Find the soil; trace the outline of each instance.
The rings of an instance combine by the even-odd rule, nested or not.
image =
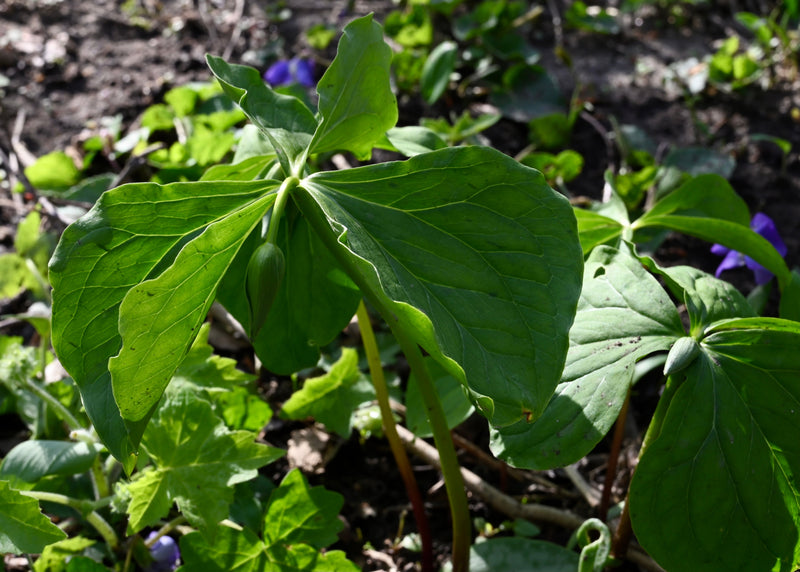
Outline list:
[[[338,0],[126,0],[0,0],[0,148],[9,159],[2,168],[10,170],[50,151],[70,149],[105,117],[121,116],[124,127],[132,128],[146,107],[159,101],[167,89],[190,82],[210,80],[203,54],[210,53],[263,69],[272,57],[312,53],[301,32],[318,23],[341,27],[349,18],[375,12],[378,21],[396,6],[391,0]],[[644,10],[628,17],[619,35],[605,36],[563,29],[563,46],[573,62],[572,70],[555,56],[551,8],[565,9],[562,1],[543,3],[544,12],[531,40],[542,53],[542,65],[557,79],[564,94],[575,90],[587,106],[575,126],[571,147],[583,155],[586,163],[582,174],[568,186],[573,196],[601,197],[604,171],[619,167],[619,155],[612,141],[612,120],[643,129],[662,150],[699,144],[732,155],[737,161],[730,182],[754,212],[763,211],[773,219],[789,249],[786,259],[790,267],[800,266],[800,111],[800,83],[790,75],[779,78],[769,90],[752,87],[736,94],[708,93],[691,105],[687,96],[664,83],[672,63],[713,53],[716,43],[734,31],[742,33],[729,4],[683,11],[682,18],[670,20],[669,13]],[[315,482],[340,492],[347,498],[342,516],[347,526],[339,546],[367,570],[387,569],[390,560],[401,570],[413,569],[414,554],[387,542],[415,529],[403,488],[385,442],[372,438],[363,443],[355,436],[340,447]],[[509,480],[505,471],[491,468],[464,452],[462,462],[511,495],[529,494],[587,516],[592,513],[562,471],[549,471],[536,481]],[[445,559],[450,532],[445,498],[437,470],[418,462],[414,465],[431,515],[438,559]],[[720,259],[710,254],[708,243],[677,235],[666,240],[656,255],[663,264],[689,264],[713,273]],[[526,126],[505,119],[486,132],[489,144],[513,156],[527,144]],[[0,252],[10,249],[20,213],[6,188],[1,188]],[[432,108],[408,97],[400,97],[402,120],[415,124],[421,114],[435,116],[453,111],[444,103]],[[591,485],[602,486],[605,448],[579,468]],[[485,451],[488,439],[484,425],[474,420],[458,430]],[[785,160],[775,146],[751,140],[757,132],[791,141],[793,151]],[[491,510],[475,495],[470,501],[474,514],[498,526],[506,517]],[[293,425],[269,427],[267,433],[272,442],[288,441]],[[754,286],[745,270],[727,275],[746,292]],[[545,526],[543,538],[565,542],[564,530]],[[2,303],[0,314],[20,310],[23,300]],[[361,554],[366,541],[384,557]],[[0,419],[5,440],[12,424]],[[330,54],[315,54],[323,61]]]

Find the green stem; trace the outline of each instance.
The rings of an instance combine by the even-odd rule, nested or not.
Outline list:
[[[88,522],[97,530],[111,549],[116,549],[119,544],[118,538],[114,530],[102,516],[95,510],[108,505],[112,502],[112,497],[108,497],[92,502],[77,499],[60,494],[42,491],[18,491],[24,495],[42,501],[51,502],[71,507],[83,514]]]
[[[313,229],[342,267],[359,288],[363,296],[368,300],[390,327],[418,381],[420,392],[428,412],[435,443],[440,455],[442,471],[450,504],[453,532],[452,563],[454,572],[466,572],[468,568],[471,535],[470,522],[464,483],[454,446],[439,399],[425,366],[420,348],[392,310],[385,297],[374,291],[356,263],[339,242],[321,208],[305,188],[301,187],[291,196]]]
[[[42,387],[31,379],[27,379],[25,383],[27,388],[50,406],[58,417],[67,425],[70,431],[75,431],[83,429],[82,425],[72,413],[59,401]]]
[[[277,194],[276,200],[273,206],[268,229],[267,234],[266,242],[275,244],[280,221],[284,211],[286,203],[291,192],[298,185],[299,181],[296,177],[289,177],[282,182]]]
[[[426,516],[422,497],[404,446],[398,435],[390,403],[388,390],[375,337],[365,304],[361,300],[357,312],[357,316],[363,344],[382,417],[384,432],[405,485],[406,489],[415,517],[422,545],[421,565],[424,572],[433,572],[433,562],[432,539],[429,524]]]

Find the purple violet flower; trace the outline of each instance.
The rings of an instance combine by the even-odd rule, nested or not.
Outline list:
[[[264,75],[264,79],[272,86],[279,86],[288,85],[295,82],[307,87],[313,87],[317,84],[314,75],[314,60],[306,58],[293,58],[290,60],[280,59],[267,69]]]
[[[724,257],[717,269],[715,274],[718,278],[723,271],[743,266],[747,267],[753,271],[757,285],[766,284],[774,276],[771,272],[749,257],[719,244],[714,244],[711,249],[711,253]],[[756,213],[751,220],[751,229],[768,240],[783,257],[787,254],[787,248],[777,231],[774,222],[766,215],[762,213]]]
[[[177,544],[172,537],[166,535],[159,538],[150,548],[150,552],[154,562],[147,568],[147,572],[168,572],[173,571],[177,568],[180,557],[180,552]],[[155,530],[149,534],[147,540],[149,541],[158,534]]]

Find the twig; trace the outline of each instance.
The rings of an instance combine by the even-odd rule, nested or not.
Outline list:
[[[563,467],[565,473],[591,507],[595,507],[599,505],[600,501],[597,491],[587,482],[579,472],[577,468],[577,463]]]
[[[234,10],[234,28],[231,34],[231,36],[225,49],[222,56],[225,61],[229,60],[241,35],[242,24],[242,18],[245,6],[245,0],[237,0]]]
[[[571,529],[578,528],[585,520],[569,511],[543,505],[524,505],[494,487],[469,470],[462,467],[461,470],[466,488],[474,493],[479,494],[490,506],[511,517],[550,522]],[[417,438],[412,432],[401,426],[397,426],[398,433],[405,446],[413,453],[435,467],[440,467],[439,456],[436,448],[421,439]]]
[[[122,184],[129,176],[132,171],[145,163],[148,156],[154,152],[162,149],[166,146],[162,141],[148,146],[139,153],[131,156],[121,171],[112,182],[109,188],[114,188]]]

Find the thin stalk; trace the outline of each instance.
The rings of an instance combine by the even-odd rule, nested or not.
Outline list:
[[[662,426],[673,397],[685,378],[681,376],[669,376],[664,391],[658,403],[643,441],[638,458],[640,460],[651,443],[660,435]],[[615,532],[611,550],[611,557],[619,559],[624,559],[633,533],[629,510],[630,498],[630,487],[625,501],[619,524]]]
[[[469,561],[469,551],[471,540],[471,527],[463,477],[454,445],[442,406],[426,367],[419,346],[410,338],[399,324],[395,324],[392,330],[417,380],[418,387],[426,409],[440,459],[440,466],[445,482],[451,512],[453,533],[452,558],[453,572],[467,572]]]
[[[625,425],[631,394],[631,387],[629,386],[621,409],[617,419],[606,470],[606,475],[602,491],[598,514],[599,519],[606,522],[610,501],[611,492],[616,475],[618,461],[624,434]]]
[[[95,510],[111,503],[112,497],[107,497],[94,502],[90,502],[77,499],[60,494],[41,491],[20,491],[21,494],[41,501],[52,502],[70,507],[82,513],[86,519],[97,531],[100,534],[111,549],[116,549],[119,544],[119,540],[114,530],[102,516]]]
[[[398,434],[390,403],[388,390],[375,337],[365,304],[362,300],[358,305],[357,315],[361,336],[382,418],[384,433],[388,441],[397,466],[405,485],[408,496],[411,503],[420,536],[422,546],[421,563],[423,572],[433,572],[433,562],[432,539],[428,520],[426,516],[422,497],[407,454]]]
[[[82,425],[77,419],[64,405],[37,383],[29,379],[24,382],[27,389],[34,393],[51,407],[56,415],[67,425],[70,431],[75,431],[83,429]]]
[[[471,528],[464,484],[450,432],[437,395],[424,363],[420,349],[388,304],[372,287],[355,262],[344,250],[322,210],[306,189],[300,187],[291,196],[318,236],[359,288],[362,294],[373,306],[390,327],[417,379],[421,395],[427,409],[436,446],[440,453],[441,469],[444,478],[451,510],[453,533],[452,560],[453,572],[466,572],[468,568]]]
[[[275,244],[280,221],[288,198],[292,191],[297,185],[299,181],[296,177],[287,177],[282,183],[277,193],[277,197],[272,209],[272,213],[266,239],[267,243]]]
[[[187,521],[185,516],[181,515],[168,522],[158,530],[156,534],[144,542],[145,546],[149,549],[153,547],[159,539],[168,534],[178,526]]]

